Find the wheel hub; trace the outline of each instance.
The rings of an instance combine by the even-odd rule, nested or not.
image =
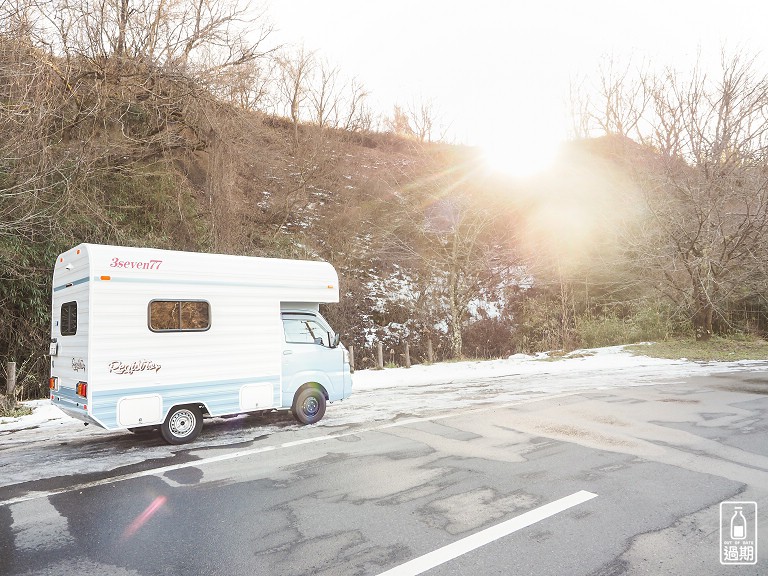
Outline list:
[[[173,435],[179,437],[184,437],[190,434],[195,429],[195,416],[188,410],[179,410],[174,414],[169,423],[169,428]]]
[[[304,405],[304,410],[306,414],[310,415],[314,415],[318,412],[319,406],[317,399],[313,397],[310,397],[305,400]]]

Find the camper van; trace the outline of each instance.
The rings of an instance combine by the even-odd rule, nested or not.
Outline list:
[[[330,263],[82,244],[58,256],[53,272],[50,400],[68,415],[110,430],[149,431],[159,428],[164,440],[175,445],[193,441],[201,431],[204,417],[224,417],[243,413],[290,409],[299,422],[312,425],[323,417],[327,403],[349,398],[352,386],[348,353],[319,311],[319,304],[339,302],[338,276]]]

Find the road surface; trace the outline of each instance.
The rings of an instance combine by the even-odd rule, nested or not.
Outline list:
[[[584,389],[495,400],[483,382],[474,383],[485,402],[420,413],[385,414],[376,422],[334,425],[331,406],[324,426],[300,427],[282,415],[207,422],[199,443],[186,447],[167,447],[156,437],[141,438],[122,433],[82,434],[53,442],[34,432],[4,436],[0,447],[0,575],[65,574],[131,575],[224,574],[304,575],[509,574],[618,576],[624,574],[722,574],[755,575],[768,573],[768,542],[757,542],[755,564],[721,566],[721,502],[756,502],[758,537],[768,531],[768,373],[760,369],[641,386]]]

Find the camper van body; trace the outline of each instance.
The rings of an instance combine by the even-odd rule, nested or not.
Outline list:
[[[82,244],[58,256],[53,274],[50,399],[67,414],[107,429],[145,430],[159,427],[169,443],[190,442],[199,432],[203,415],[214,417],[277,409],[292,409],[297,419],[308,424],[322,418],[326,403],[349,397],[352,387],[348,354],[319,312],[319,304],[339,302],[338,276],[330,263],[261,258],[86,244]]]

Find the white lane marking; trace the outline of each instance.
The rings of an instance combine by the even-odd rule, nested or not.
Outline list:
[[[563,511],[597,497],[595,494],[583,490],[542,506],[445,546],[434,551],[379,574],[378,576],[416,576],[433,568],[510,534]]]
[[[144,471],[107,478],[49,491],[31,492],[27,494],[0,502],[0,507],[85,489],[153,475],[162,475],[168,472],[189,467],[196,467],[212,463],[224,461],[307,444],[337,439],[427,421],[435,421],[468,414],[512,407],[525,404],[582,394],[583,391],[571,392],[527,399],[495,406],[476,408],[425,417],[416,417],[366,428],[362,428],[336,434],[331,434],[287,442],[281,444],[248,449],[173,465],[150,469]]]

